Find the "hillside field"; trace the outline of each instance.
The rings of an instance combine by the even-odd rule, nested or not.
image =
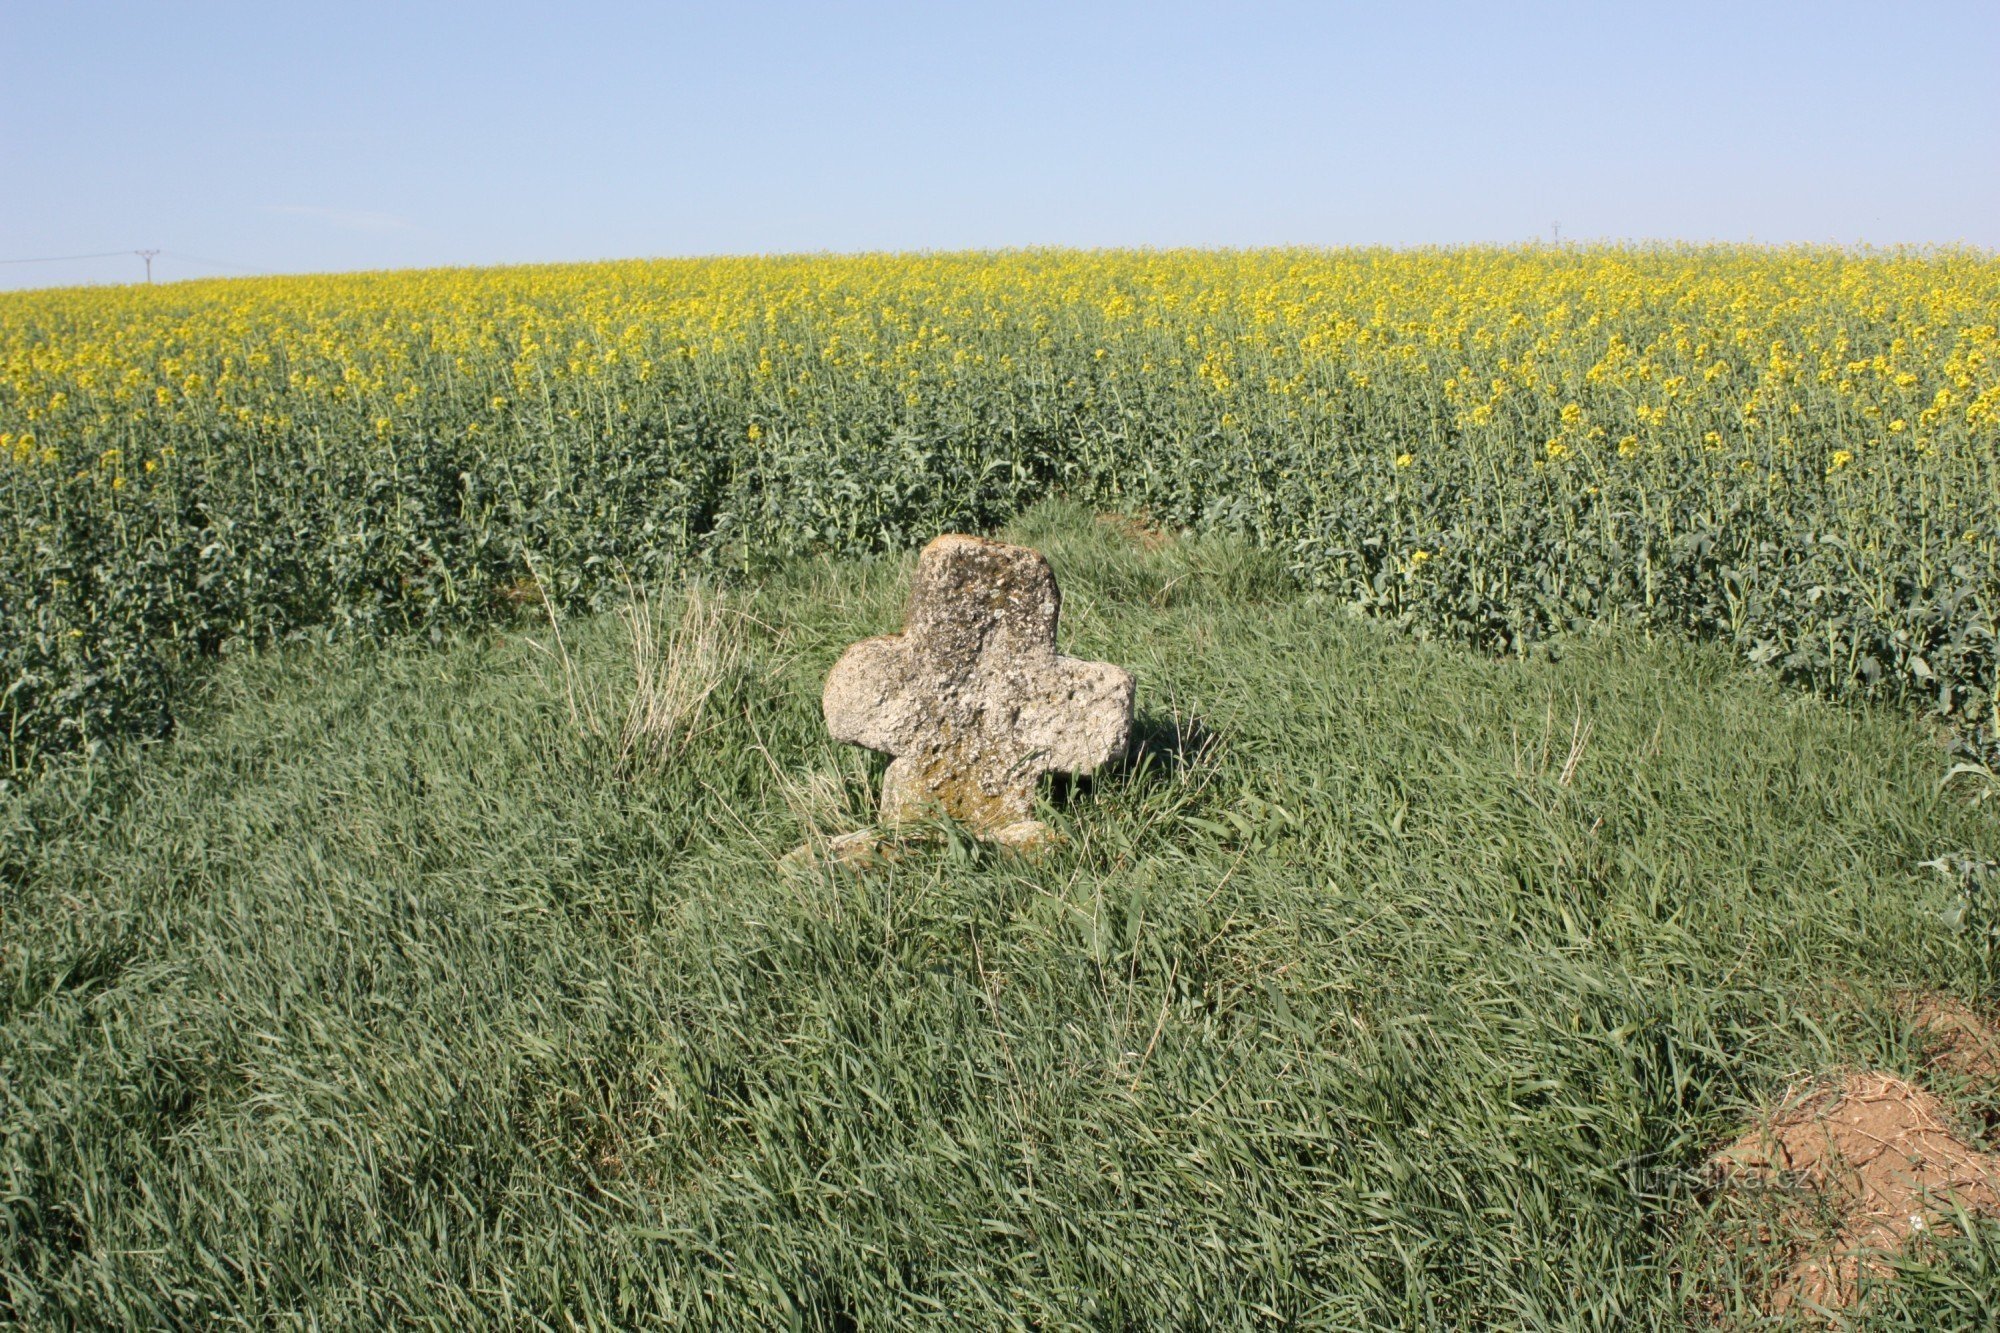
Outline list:
[[[1759,1192],[1716,1159],[1776,1105],[1842,1078],[1922,1084],[1972,1158],[2000,1149],[2000,1079],[1932,1021],[2000,1006],[2000,261],[1979,252],[1530,247],[1441,251],[1066,252],[674,261],[195,283],[0,295],[0,1321],[27,1327],[1596,1328],[1824,1326],[1773,1296],[1830,1227],[1793,1179]],[[869,874],[790,854],[870,823],[885,761],[828,739],[819,689],[845,644],[899,627],[914,548],[943,530],[995,533],[1047,553],[1065,594],[1060,647],[1136,673],[1137,745],[1127,762],[1041,793],[1058,846],[1022,859],[935,823]],[[1858,1277],[1867,1327],[2000,1326],[2000,1220],[1964,1216]],[[628,729],[635,694],[671,666],[686,709]]]
[[[1269,548],[1303,586],[1427,634],[1513,651],[1580,624],[1621,623],[1722,641],[1748,660],[1835,696],[1906,698],[1961,718],[1988,715],[2000,618],[2000,261],[1980,252],[1535,247],[1441,251],[1023,252],[647,262],[228,281],[0,295],[0,760],[17,777],[53,754],[171,730],[184,669],[234,645],[481,625],[510,614],[534,581],[567,606],[604,604],[687,563],[751,573],[793,555],[906,549],[943,530],[987,528],[1054,494]]]

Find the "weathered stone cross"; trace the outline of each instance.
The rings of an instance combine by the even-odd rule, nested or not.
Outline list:
[[[839,659],[826,681],[822,706],[833,738],[894,755],[884,780],[880,817],[885,825],[901,824],[929,809],[957,819],[988,838],[1020,847],[1041,843],[1048,830],[1031,818],[1035,785],[1046,771],[1081,773],[1123,756],[1130,739],[1134,678],[1120,666],[1062,656],[1054,647],[1061,597],[1048,561],[1032,549],[951,533],[933,541],[922,551],[910,594],[904,633],[855,642]]]

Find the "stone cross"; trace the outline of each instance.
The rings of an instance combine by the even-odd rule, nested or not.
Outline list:
[[[1054,649],[1061,597],[1049,563],[1036,550],[950,533],[931,542],[921,554],[910,594],[904,632],[855,642],[839,659],[826,681],[822,707],[833,738],[894,755],[883,784],[881,820],[894,826],[930,810],[955,818],[987,838],[1017,846],[1040,844],[1048,830],[1031,818],[1036,782],[1047,771],[1082,773],[1125,755],[1131,731],[1134,678],[1119,666],[1063,656]]]

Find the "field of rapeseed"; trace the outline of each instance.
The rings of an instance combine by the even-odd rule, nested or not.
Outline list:
[[[1828,693],[1911,694],[1950,713],[1977,714],[1994,690],[2000,563],[2000,260],[1973,252],[1858,254],[1830,249],[1532,249],[1447,251],[1067,252],[670,261],[194,283],[0,296],[0,778],[61,750],[170,727],[174,684],[187,662],[241,643],[477,624],[541,594],[582,602],[687,561],[744,569],[803,551],[861,552],[996,522],[1051,491],[1257,539],[1330,599],[1432,633],[1513,651],[1583,621],[1617,620],[1727,640],[1748,658]]]

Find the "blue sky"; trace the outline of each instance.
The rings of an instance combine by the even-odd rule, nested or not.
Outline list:
[[[666,255],[1061,245],[1442,244],[1572,238],[2000,244],[2000,2],[1567,4],[1011,3],[445,4],[294,1],[122,4],[0,0],[0,260],[160,247],[157,277]],[[0,287],[136,279],[140,261],[119,257],[0,266]]]

